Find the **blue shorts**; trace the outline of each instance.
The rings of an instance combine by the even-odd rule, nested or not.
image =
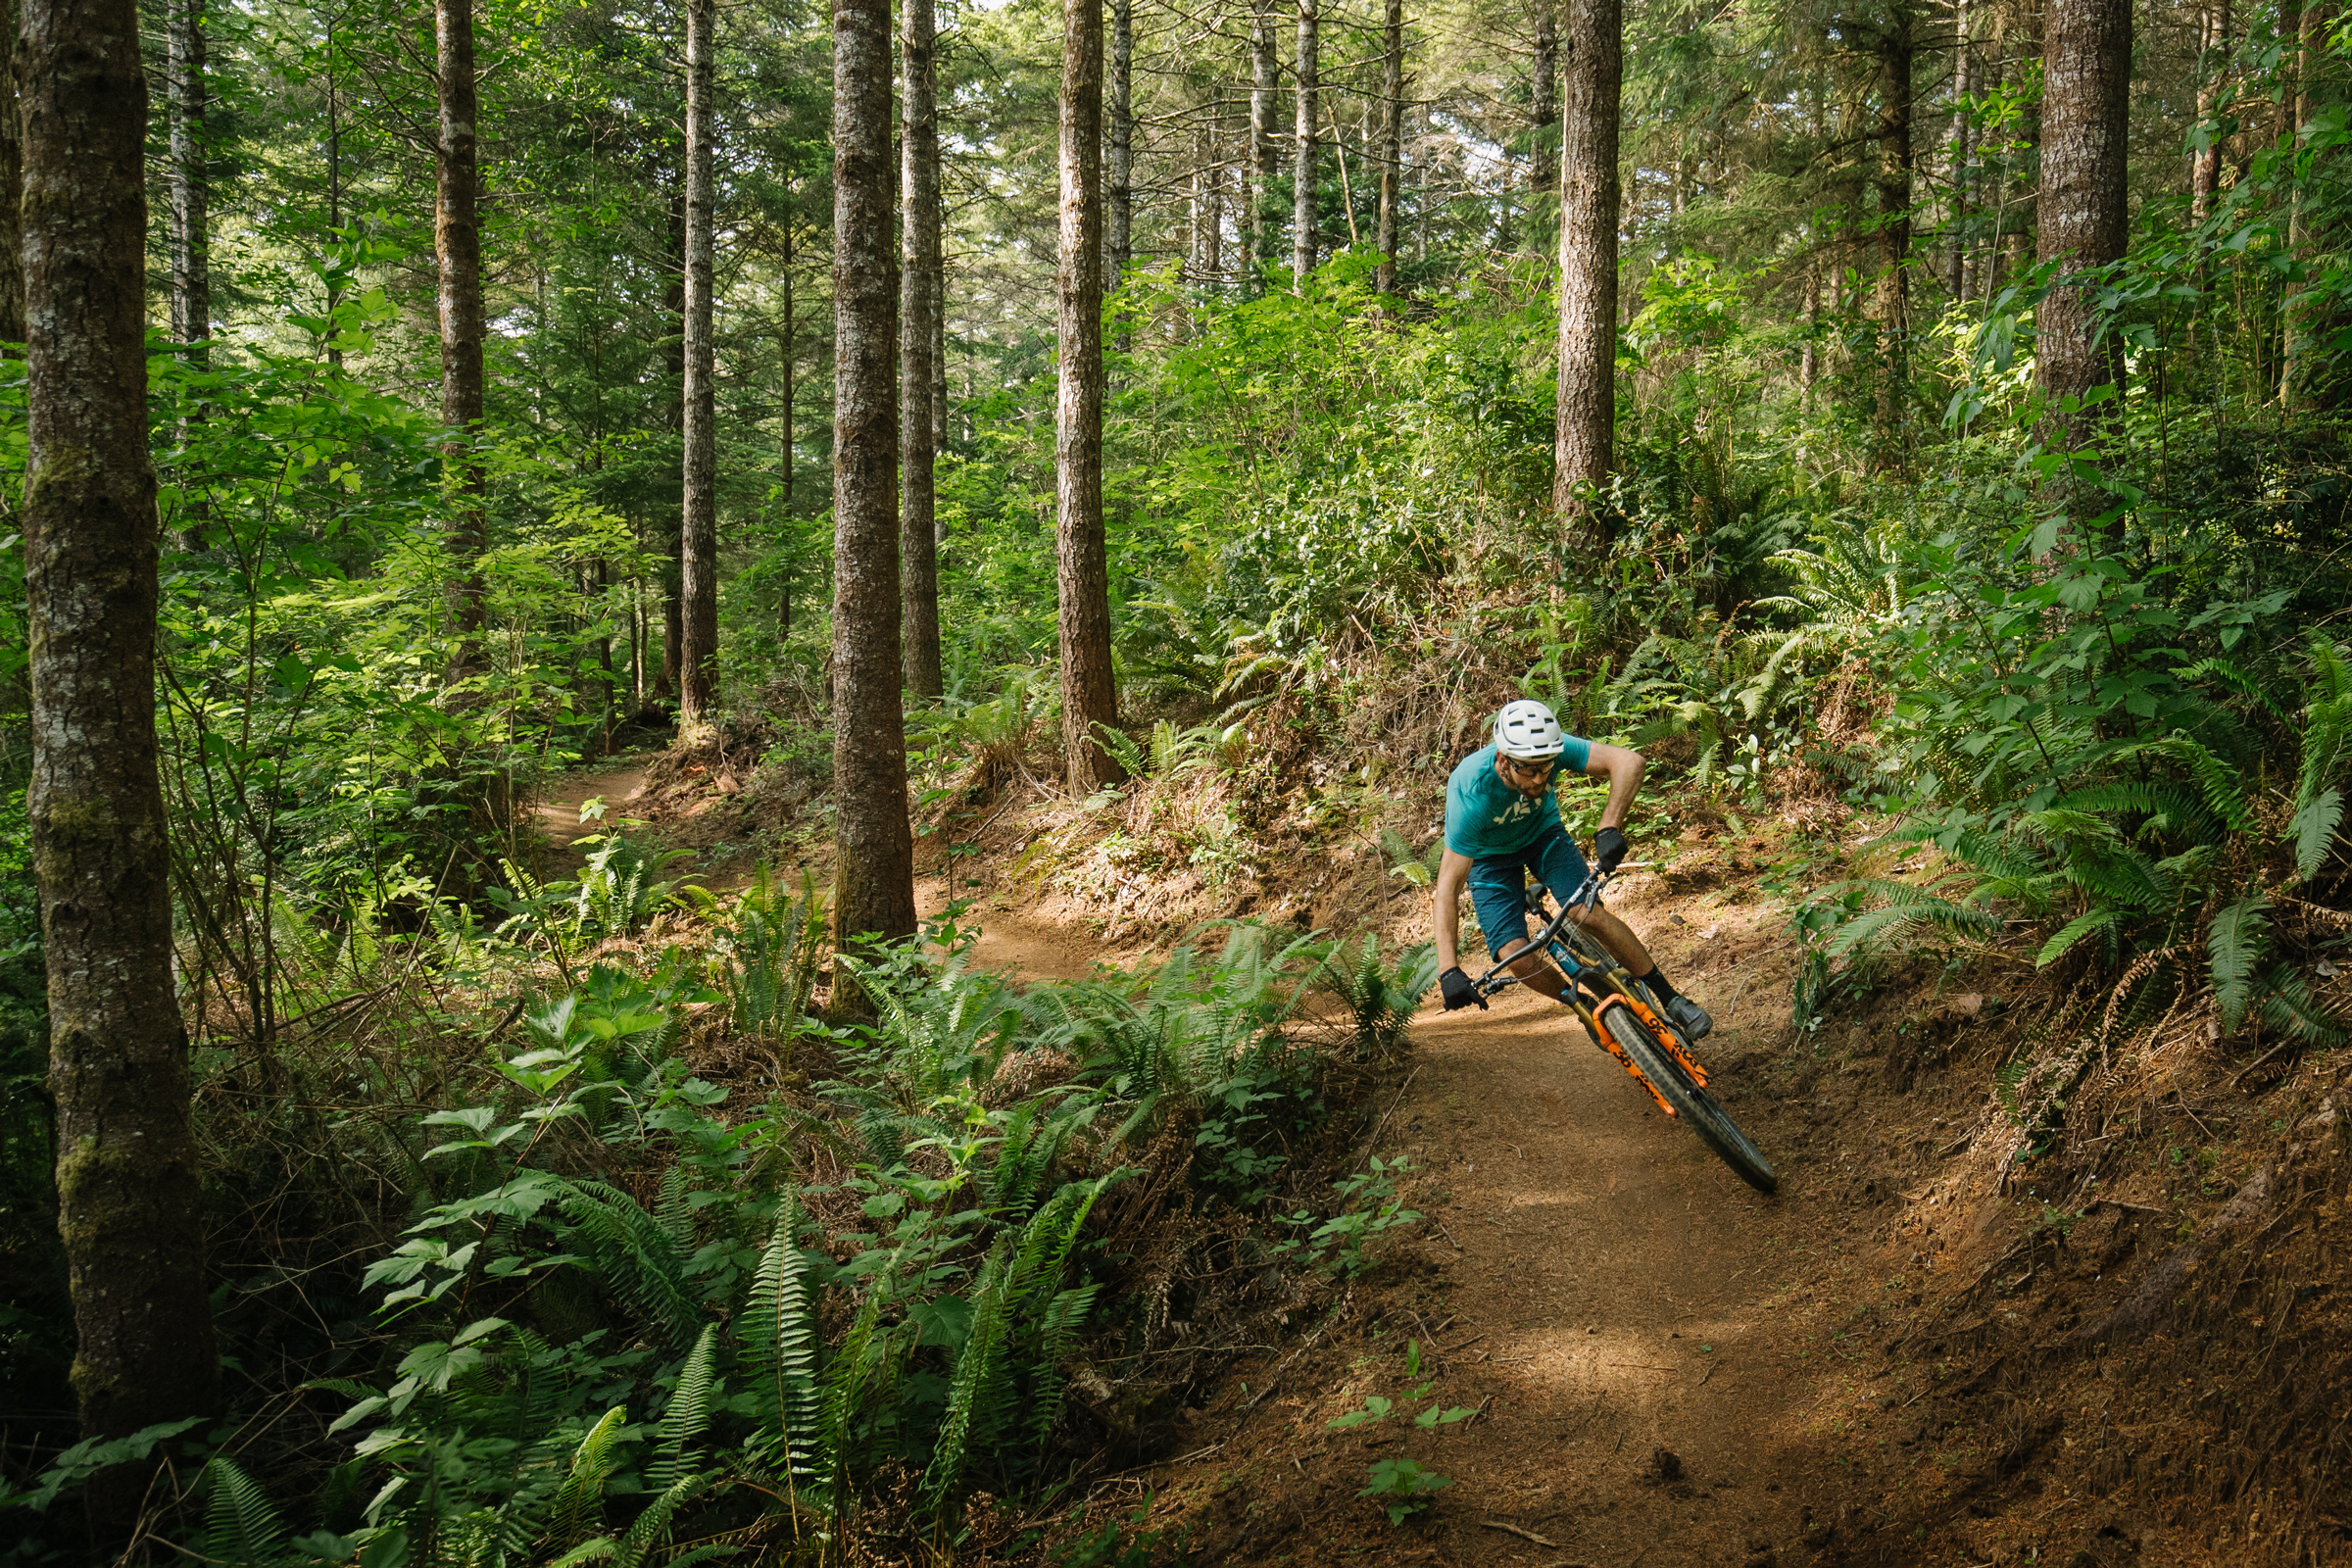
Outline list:
[[[1588,865],[1574,839],[1556,822],[1516,853],[1474,858],[1468,884],[1478,921],[1490,954],[1499,958],[1504,947],[1525,942],[1529,935],[1525,875],[1531,869],[1558,903],[1564,903],[1581,890],[1589,875]]]

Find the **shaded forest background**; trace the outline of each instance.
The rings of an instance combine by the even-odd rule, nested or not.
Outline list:
[[[1102,1372],[1160,1353],[1238,1264],[1351,1277],[1396,1191],[1329,1181],[1368,1062],[1394,1064],[1428,963],[1369,939],[1250,922],[1141,971],[1023,990],[972,967],[956,915],[914,934],[913,865],[956,868],[955,809],[1036,791],[1079,824],[1022,867],[1102,906],[1145,887],[1189,916],[1224,915],[1262,871],[1353,833],[1422,887],[1428,805],[1502,692],[1550,701],[1573,730],[1644,748],[1687,821],[1870,819],[1910,860],[1776,888],[1801,951],[1796,1042],[1882,986],[2007,964],[2051,1004],[1985,1085],[2026,1160],[2065,1158],[2120,1039],[2177,1037],[2264,1063],[2328,1062],[2344,1042],[2347,514],[2352,270],[2344,177],[2352,37],[2326,4],[1571,5],[1254,9],[734,5],[168,6],[142,10],[148,454],[161,486],[154,724],[169,840],[172,981],[183,1019],[219,1393],[97,1409],[59,1227],[61,1141],[37,860],[36,603],[13,541],[0,582],[0,1494],[25,1564],[183,1544],[220,1562],[684,1561],[727,1547],[808,1562],[1049,1547],[990,1536],[971,1497],[1037,1499],[1145,1442],[1133,1414],[1193,1374]],[[748,892],[689,887],[639,824],[604,822],[573,864],[537,845],[527,803],[566,770],[645,748],[764,805]],[[2345,1434],[2318,1396],[2281,1414],[2297,1460],[2261,1480],[2303,1531],[2280,1562],[2340,1550]],[[0,358],[0,491],[17,512],[47,383]]]

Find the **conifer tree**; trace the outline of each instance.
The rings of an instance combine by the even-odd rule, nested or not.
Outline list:
[[[109,1440],[216,1408],[218,1366],[204,1269],[198,1151],[191,1129],[188,1051],[173,980],[171,858],[155,728],[159,541],[156,474],[149,456],[144,289],[146,216],[142,164],[148,102],[133,0],[25,0],[22,43],[29,463],[22,516],[31,643],[32,767],[28,803],[45,939],[60,1223],[71,1274],[76,1347],[72,1376],[84,1437]],[[154,1464],[137,1462],[100,1473],[85,1492],[92,1533],[102,1546],[121,1546],[136,1521]]]

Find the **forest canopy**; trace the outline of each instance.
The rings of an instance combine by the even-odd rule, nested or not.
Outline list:
[[[2340,910],[2352,676],[2342,645],[2352,428],[2351,24],[2318,0],[1813,0],[1171,3],[352,3],[25,0],[0,98],[0,1563],[106,1560],[163,1540],[220,1563],[841,1560],[972,1539],[979,1498],[1039,1500],[1138,1443],[1111,1390],[1234,1261],[1347,1279],[1399,1210],[1394,1178],[1323,1179],[1358,1061],[1393,1059],[1432,972],[1425,953],[1245,922],[1139,971],[1023,989],[976,964],[961,907],[919,921],[914,873],[967,852],[950,813],[1026,788],[1087,815],[1027,870],[1117,907],[1142,885],[1222,916],[1259,867],[1353,834],[1400,883],[1427,886],[1430,804],[1503,694],[1544,699],[1572,731],[1633,748],[1718,822],[1788,807],[1872,814],[1940,867],[1933,882],[1858,877],[1790,893],[1800,1030],[1902,961],[2008,941],[2133,1019],[2197,1003],[2296,1052],[2344,1041],[2325,910]],[[706,892],[617,808],[571,850],[543,843],[530,805],[567,771],[652,749],[669,773],[774,808],[732,894]],[[2072,1057],[2005,1084],[2032,1132],[2091,1069]],[[133,1183],[95,1095],[177,1151]],[[157,1291],[147,1331],[98,1323],[106,1278]],[[108,954],[144,975],[145,1004],[73,989]],[[1179,1211],[1237,1250],[1152,1252]],[[121,608],[74,619],[112,562],[134,579]],[[1053,1059],[1071,1076],[1007,1099],[1008,1063]],[[92,38],[125,44],[104,82],[74,74]],[[136,713],[109,754],[73,717]]]

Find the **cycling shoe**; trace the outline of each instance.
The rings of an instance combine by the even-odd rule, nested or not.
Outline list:
[[[1711,1015],[1687,997],[1679,994],[1664,1004],[1665,1015],[1689,1040],[1694,1042],[1710,1033],[1713,1027]]]

